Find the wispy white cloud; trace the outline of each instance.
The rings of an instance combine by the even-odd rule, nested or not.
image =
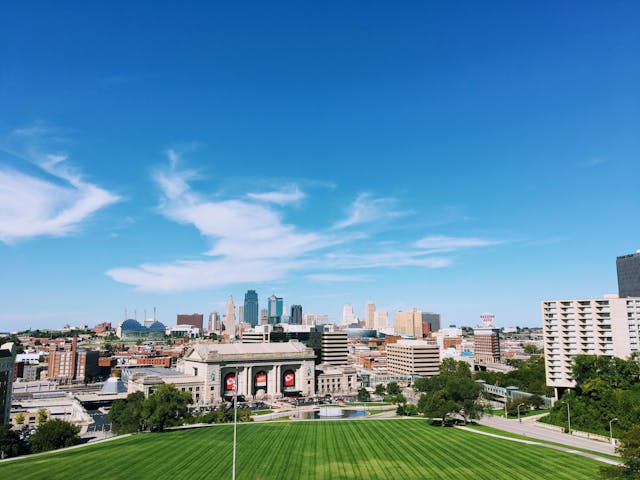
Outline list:
[[[440,253],[451,252],[463,249],[478,247],[485,247],[504,243],[504,240],[500,240],[472,237],[455,237],[440,235],[430,235],[419,240],[414,244],[417,248],[422,249],[431,253]]]
[[[410,212],[398,210],[396,207],[397,203],[395,198],[376,197],[370,193],[360,193],[349,207],[347,216],[342,220],[334,224],[334,229],[341,229],[374,222],[379,222],[408,215]]]
[[[433,269],[446,267],[452,264],[453,259],[448,257],[440,257],[428,256],[423,252],[412,249],[398,249],[398,250],[369,253],[354,253],[332,252],[327,254],[324,261],[333,268],[338,269],[362,269],[385,268],[392,268],[413,266]]]
[[[246,282],[262,282],[280,279],[291,270],[291,265],[285,262],[276,262],[268,260],[256,259],[242,261],[232,258],[224,258],[216,260],[186,261],[180,261],[164,264],[144,264],[137,267],[130,267],[114,268],[107,271],[107,275],[119,282],[134,286],[138,291],[173,292],[201,289]]]
[[[296,203],[303,199],[306,195],[295,185],[291,185],[280,190],[261,193],[251,193],[247,194],[247,197],[253,200],[280,205],[284,205]]]
[[[437,253],[498,243],[487,239],[437,236],[426,237],[413,244],[397,239],[392,242],[365,242],[366,234],[354,227],[409,214],[398,209],[394,199],[378,197],[368,193],[359,195],[350,207],[348,216],[342,221],[323,229],[305,230],[284,220],[284,208],[305,196],[297,187],[258,193],[241,193],[235,198],[225,198],[219,193],[206,195],[194,188],[194,180],[204,180],[197,172],[180,168],[181,160],[179,153],[169,150],[169,167],[155,171],[153,177],[161,193],[157,211],[171,221],[194,227],[209,244],[201,259],[115,268],[106,272],[113,280],[130,285],[139,290],[171,292],[207,288],[232,284],[283,281],[293,272],[307,280],[319,282],[365,282],[371,279],[375,269],[411,267],[434,269],[449,267],[455,259]]]
[[[109,270],[107,274],[118,281],[132,285],[139,289],[165,291],[186,290],[240,282],[259,282],[279,279],[287,272],[302,265],[306,255],[343,241],[321,232],[303,232],[293,225],[285,223],[279,210],[274,206],[283,203],[274,201],[274,196],[267,201],[263,198],[233,199],[220,200],[209,198],[193,190],[189,182],[197,176],[194,172],[176,169],[180,157],[173,151],[169,151],[170,169],[156,171],[154,178],[161,191],[161,199],[158,209],[163,216],[178,223],[194,226],[210,244],[210,248],[205,254],[216,259],[154,265],[148,264],[132,268],[118,268]]]
[[[0,166],[0,241],[11,244],[21,240],[44,235],[55,236],[64,236],[77,231],[81,224],[97,211],[120,200],[119,196],[83,179],[82,175],[73,170],[67,161],[67,157],[62,155],[43,155],[36,164],[42,175],[27,174],[5,166]]]
[[[372,277],[368,275],[352,274],[319,273],[305,275],[307,279],[320,282],[334,283],[349,282],[357,282],[355,283],[371,281]]]

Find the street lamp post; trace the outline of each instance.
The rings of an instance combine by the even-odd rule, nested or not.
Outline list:
[[[612,423],[618,420],[617,418],[614,418],[609,421],[610,439],[610,443],[615,446],[615,442],[613,438],[612,429]]]
[[[562,403],[566,404],[567,408],[568,424],[568,432],[571,436],[571,425],[570,408],[569,403],[565,401],[562,401]]]
[[[237,428],[237,396],[239,380],[238,377],[238,368],[237,365],[235,369],[234,386],[234,417],[233,440],[233,450],[232,473],[232,480],[236,480],[236,450]]]
[[[518,404],[517,407],[517,411],[518,421],[521,422],[520,413],[520,409],[522,406],[522,404]]]

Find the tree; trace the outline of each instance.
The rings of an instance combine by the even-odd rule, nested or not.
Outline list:
[[[620,440],[620,446],[618,450],[623,460],[625,466],[635,477],[632,478],[640,478],[640,425],[636,425],[625,433]]]
[[[467,362],[461,361],[457,361],[452,358],[445,358],[441,363],[440,367],[440,371],[439,375],[447,377],[462,377],[471,378],[472,376],[470,366]]]
[[[414,391],[418,392],[422,392],[426,391],[428,383],[428,378],[420,377],[421,378],[416,378],[413,383],[413,387]]]
[[[385,402],[396,404],[396,405],[406,403],[407,401],[406,397],[401,393],[397,393],[399,394],[391,395],[387,395],[384,399]]]
[[[377,384],[374,392],[375,394],[382,397],[386,394],[386,390],[384,385],[382,384]]]
[[[461,416],[465,423],[472,419],[479,418],[485,410],[481,400],[482,386],[474,381],[466,371],[455,364],[460,362],[451,361],[445,368],[446,375],[438,375],[428,379],[419,386],[425,391],[418,405],[419,410],[426,416],[430,418],[443,418],[448,414],[457,414]]]
[[[539,395],[535,394],[530,397],[527,400],[528,405],[529,405],[538,410],[544,406],[545,404],[544,399]]]
[[[443,392],[435,392],[432,394],[423,394],[420,398],[417,407],[420,412],[426,417],[432,419],[440,419],[442,427],[445,425],[446,416],[455,408],[455,403],[447,399]]]
[[[640,479],[640,425],[635,425],[620,438],[620,446],[616,449],[623,461],[623,466],[613,466],[601,467],[601,478],[612,479]]]
[[[143,392],[136,392],[128,395],[126,399],[115,400],[112,405],[109,412],[109,419],[112,425],[112,431],[116,434],[134,433],[143,430],[144,426],[144,420],[142,414],[142,410],[145,399]]]
[[[37,423],[38,425],[42,424],[46,422],[48,418],[48,414],[47,410],[42,408],[37,411]]]
[[[414,404],[400,403],[397,408],[396,413],[396,414],[400,416],[415,416],[419,415],[418,407]]]
[[[142,416],[144,420],[145,426],[153,431],[162,431],[167,427],[180,425],[188,414],[187,406],[191,403],[192,399],[190,392],[183,392],[179,390],[172,384],[165,384],[158,387],[144,402],[142,410]]]
[[[11,429],[10,425],[0,425],[0,459],[19,455],[22,451],[22,447],[19,434]]]
[[[576,382],[576,388],[565,392],[561,400],[566,403],[556,402],[548,415],[541,421],[561,426],[567,426],[567,402],[570,406],[572,428],[580,430],[609,436],[609,420],[617,418],[614,429],[619,432],[625,432],[640,423],[640,384],[639,380],[640,368],[637,356],[633,356],[627,360],[615,357],[611,358],[593,355],[578,355],[573,358],[572,374]]]
[[[524,407],[528,405],[528,399],[523,397],[519,398],[516,398],[512,400],[507,402],[506,407],[508,415],[513,416],[518,416],[518,406],[520,406],[520,412],[524,412],[523,406]]]
[[[237,414],[238,416],[238,421],[241,422],[251,422],[254,420],[251,416],[252,412],[250,408],[244,407],[242,408],[238,408]]]
[[[536,345],[532,344],[525,344],[523,348],[523,349],[526,354],[533,355],[540,354],[543,352]]]
[[[15,420],[18,425],[22,425],[24,423],[25,419],[25,417],[24,413],[20,412],[15,416]]]
[[[370,401],[370,395],[366,388],[363,387],[358,390],[358,399],[359,401],[364,402]]]
[[[398,383],[396,382],[389,382],[386,388],[387,393],[390,395],[396,395],[401,393],[401,389]]]
[[[79,437],[80,427],[74,425],[65,421],[56,419],[52,419],[44,422],[40,425],[35,433],[29,438],[29,442],[34,453],[42,452],[71,446],[75,444],[79,441]]]

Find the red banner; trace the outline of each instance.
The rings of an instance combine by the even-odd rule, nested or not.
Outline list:
[[[284,387],[294,387],[295,385],[295,373],[290,370],[286,370],[284,374]]]
[[[235,389],[235,375],[234,373],[230,373],[225,376],[225,391],[234,391]]]
[[[265,372],[261,371],[261,372],[256,373],[254,382],[256,387],[266,387],[267,383],[267,375]]]

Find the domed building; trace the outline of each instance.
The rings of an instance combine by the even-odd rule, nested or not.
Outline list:
[[[165,337],[166,329],[165,325],[158,321],[154,321],[148,328],[148,337],[152,339],[162,339]]]
[[[156,321],[147,328],[134,319],[127,319],[120,324],[117,329],[117,336],[123,340],[132,339],[163,339],[165,335],[165,326],[160,322]]]

